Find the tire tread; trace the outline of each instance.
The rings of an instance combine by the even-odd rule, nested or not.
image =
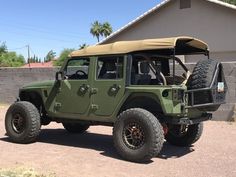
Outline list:
[[[39,113],[37,109],[32,103],[24,101],[19,101],[21,102],[17,102],[11,105],[6,114],[6,119],[16,107],[19,107],[23,109],[26,113],[29,118],[30,116],[31,122],[30,129],[27,134],[23,137],[21,138],[17,138],[13,136],[8,132],[7,128],[6,126],[7,133],[14,142],[26,144],[24,143],[30,143],[35,141],[40,132],[41,123],[40,122],[40,117]],[[7,126],[7,123],[4,124]]]
[[[132,108],[122,112],[117,118],[117,120],[113,128],[113,136],[117,130],[117,126],[115,125],[119,124],[123,117],[125,117],[134,112],[135,112],[138,114],[144,115],[148,120],[147,121],[151,124],[152,132],[154,132],[154,137],[156,137],[153,142],[151,146],[145,156],[141,159],[136,159],[132,158],[122,155],[122,153],[120,149],[119,145],[114,139],[114,145],[120,155],[124,158],[131,161],[140,162],[145,162],[158,155],[158,154],[161,150],[163,146],[164,140],[164,134],[163,129],[161,125],[157,119],[153,114],[146,110],[139,108]]]

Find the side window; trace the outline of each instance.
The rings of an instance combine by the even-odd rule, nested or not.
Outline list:
[[[90,62],[89,58],[72,58],[72,59],[68,61],[67,66],[65,71],[66,75],[66,77],[70,80],[81,80],[88,79],[89,65]]]
[[[124,57],[122,56],[110,56],[108,57],[100,57],[98,58],[97,69],[97,79],[119,79],[123,78],[124,59]]]
[[[169,74],[169,66],[168,59],[164,58],[163,59],[157,56],[153,55],[144,55],[143,53],[141,54],[137,54],[133,55],[132,65],[131,72],[131,84],[134,85],[163,85],[165,82],[164,76],[168,74]]]

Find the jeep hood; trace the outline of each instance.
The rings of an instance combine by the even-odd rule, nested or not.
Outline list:
[[[55,81],[53,80],[47,80],[49,81],[34,82],[23,86],[21,89],[36,88],[43,88],[52,87],[54,85]]]

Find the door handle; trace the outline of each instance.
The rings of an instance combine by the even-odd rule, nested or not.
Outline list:
[[[120,90],[121,86],[116,84],[112,85],[114,86],[111,86],[110,90],[112,93],[116,93]]]
[[[84,84],[79,87],[79,91],[77,91],[81,94],[85,94],[88,90],[90,86],[85,84]]]

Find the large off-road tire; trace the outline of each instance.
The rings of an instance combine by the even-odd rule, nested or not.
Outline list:
[[[163,129],[157,118],[151,113],[143,109],[139,108],[132,108],[134,109],[129,109],[123,112],[118,116],[117,120],[114,125],[113,131],[113,135],[114,145],[119,154],[125,159],[130,161],[139,162],[145,162],[156,156],[161,150],[163,145],[164,139],[164,134]]]
[[[210,86],[211,84],[219,62],[216,61],[211,59],[206,59],[208,60],[202,60],[197,63],[187,83],[188,90],[198,89],[202,88],[206,88]],[[199,92],[195,92],[194,95],[194,104],[202,104],[212,102],[212,99],[210,91],[203,91]],[[219,105],[215,105],[217,106],[208,106],[204,108],[200,109],[202,110],[209,111],[214,111],[218,109]],[[189,101],[191,102],[191,97]]]
[[[70,133],[76,133],[80,134],[85,132],[90,126],[88,124],[74,123],[62,123],[64,128]]]
[[[216,70],[216,67],[218,63],[217,61],[210,59],[206,59],[208,60],[200,60],[196,65],[194,68],[194,69],[187,84],[188,85],[188,89],[196,89],[209,87],[212,81],[214,74]]]
[[[168,142],[173,145],[180,146],[189,146],[198,141],[202,134],[203,130],[203,124],[201,121],[201,123],[190,125],[169,125],[168,128],[169,128],[168,132],[165,137],[167,141]]]
[[[6,114],[5,121],[5,127],[7,134],[9,137],[11,141],[18,143],[30,143],[35,141],[40,132],[40,126],[41,128],[40,120],[40,116],[37,109],[32,103],[23,101],[21,102],[17,102],[11,105]]]

